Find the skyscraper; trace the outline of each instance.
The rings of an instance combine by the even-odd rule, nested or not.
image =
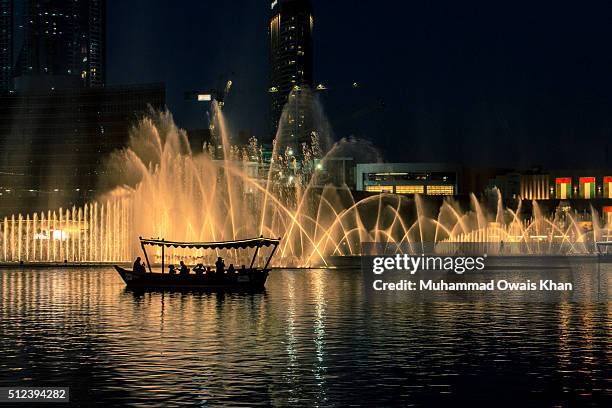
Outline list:
[[[105,82],[105,0],[24,0],[21,11],[23,35],[22,45],[18,57],[15,84],[18,89],[53,87],[72,87],[76,86],[93,87],[103,86]]]
[[[13,65],[13,0],[0,0],[0,92],[7,91],[12,87]]]
[[[270,47],[270,113],[272,137],[277,136],[287,144],[297,144],[309,140],[309,127],[310,116],[309,108],[312,96],[311,92],[313,85],[313,56],[312,37],[314,20],[310,0],[274,0],[271,4],[272,15],[270,21],[269,33]],[[291,96],[292,100],[285,118],[281,134],[277,135],[279,123],[284,108]]]

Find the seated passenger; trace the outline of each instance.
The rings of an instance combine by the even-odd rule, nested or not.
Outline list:
[[[194,273],[199,276],[201,276],[203,274],[204,270],[203,264],[200,263],[196,265],[197,266],[193,268]]]
[[[170,275],[174,275],[176,274],[176,270],[174,265],[169,265],[169,273]]]
[[[228,274],[232,274],[236,272],[235,268],[233,264],[230,264],[228,268]]]
[[[144,273],[145,271],[144,265],[145,264],[141,263],[141,258],[139,257],[137,257],[133,265],[133,272],[136,273]]]
[[[218,274],[222,274],[224,273],[225,265],[223,260],[222,257],[218,257],[217,261],[215,263],[216,269],[216,273]]]
[[[241,267],[240,272],[240,274],[246,274],[247,271],[245,266],[244,263]]]
[[[189,269],[183,261],[181,259],[180,264],[180,275],[188,275],[189,273]]]
[[[212,272],[211,268],[212,267],[208,266],[207,265],[205,273],[207,274],[211,274]]]

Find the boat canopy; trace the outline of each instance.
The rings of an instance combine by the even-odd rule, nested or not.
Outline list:
[[[171,247],[207,249],[218,249],[259,248],[264,246],[267,247],[272,245],[277,246],[281,240],[279,239],[266,238],[262,237],[249,239],[231,241],[209,242],[189,242],[167,241],[163,239],[146,239],[139,237],[142,245],[147,245],[167,247]]]

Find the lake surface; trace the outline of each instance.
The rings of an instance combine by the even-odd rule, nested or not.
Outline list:
[[[609,406],[612,401],[612,303],[600,294],[609,295],[612,264],[588,264],[576,272],[594,293],[583,302],[532,302],[528,296],[509,302],[502,293],[482,300],[460,301],[413,301],[404,293],[366,293],[360,270],[275,270],[270,274],[265,293],[245,294],[130,292],[111,268],[0,270],[0,386],[69,386],[72,406],[156,406],[390,406]]]

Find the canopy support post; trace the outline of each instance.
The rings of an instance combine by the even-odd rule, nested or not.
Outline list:
[[[165,255],[164,251],[165,249],[165,245],[163,243],[164,240],[162,238],[161,252],[162,252],[161,269],[161,273],[164,274],[164,263]]]
[[[151,268],[151,267],[145,247],[141,237],[138,238],[141,240],[141,247],[143,251],[144,257],[145,255],[145,260],[146,260],[149,272],[150,273],[152,273]]]
[[[267,269],[268,266],[278,246],[278,244],[275,244],[273,249],[263,269],[263,270]]]
[[[259,250],[260,246],[257,246],[253,256],[252,259],[249,269],[252,269],[253,265]]]

